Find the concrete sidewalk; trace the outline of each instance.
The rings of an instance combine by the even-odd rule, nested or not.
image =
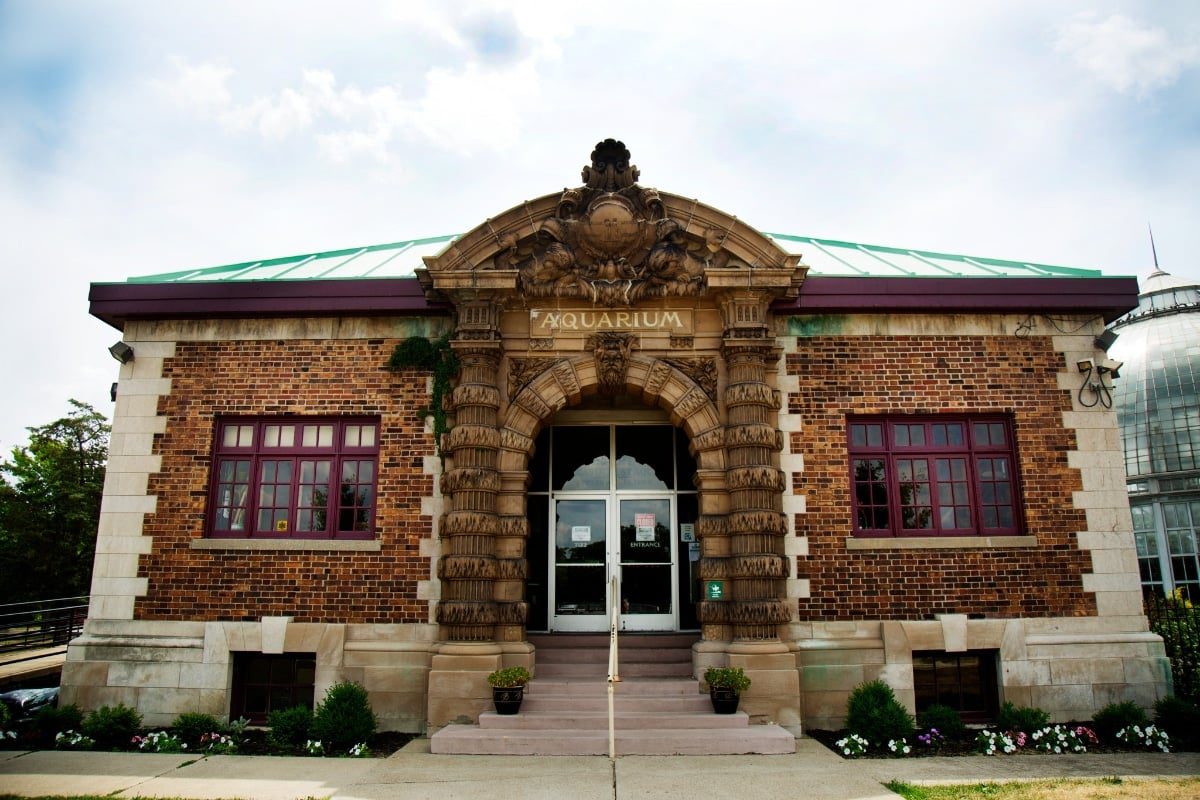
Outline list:
[[[255,756],[219,756],[197,760],[195,756],[41,751],[29,753],[0,752],[0,793],[26,796],[116,793],[116,797],[242,798],[258,800],[285,800],[332,797],[347,800],[502,798],[601,800],[636,798],[743,798],[793,796],[824,800],[870,800],[896,797],[880,784],[893,778],[910,782],[978,782],[1060,777],[1167,777],[1200,776],[1200,753],[969,757],[845,761],[812,739],[799,739],[796,754],[769,756],[622,757],[613,765],[604,757],[439,756],[428,753],[428,740],[416,740],[387,759],[327,759]]]

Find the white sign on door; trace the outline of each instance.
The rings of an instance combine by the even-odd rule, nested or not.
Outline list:
[[[586,543],[591,542],[591,526],[572,526],[571,531],[571,541],[574,543]]]

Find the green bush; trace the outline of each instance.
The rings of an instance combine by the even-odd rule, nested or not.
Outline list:
[[[83,713],[77,705],[71,704],[60,707],[46,706],[39,709],[32,719],[31,726],[38,740],[53,740],[57,734],[68,730],[80,730],[83,720]]]
[[[223,730],[223,725],[212,715],[194,712],[185,712],[176,717],[170,727],[183,741],[193,748],[199,744],[201,736]]]
[[[128,748],[134,735],[142,724],[142,717],[137,711],[122,704],[114,706],[102,706],[89,713],[82,723],[81,732],[95,741],[98,749],[109,749]]]
[[[1010,702],[1005,702],[1001,707],[997,717],[997,728],[1002,731],[1009,731],[1029,733],[1047,727],[1049,723],[1049,713],[1035,707],[1018,707]]]
[[[1093,718],[1093,728],[1102,741],[1109,742],[1115,741],[1115,734],[1123,728],[1135,725],[1145,727],[1149,722],[1146,714],[1138,705],[1130,701],[1118,703],[1111,703],[1096,712]]]
[[[890,686],[879,679],[858,685],[852,692],[848,700],[846,726],[850,733],[863,737],[875,747],[883,747],[891,739],[911,738],[914,732],[914,720],[904,707],[897,701]]]
[[[357,683],[344,682],[335,684],[329,688],[314,714],[311,731],[313,736],[325,744],[326,752],[333,754],[344,754],[352,745],[365,742],[377,728],[377,720],[370,707],[366,690]]]
[[[489,674],[487,678],[489,685],[495,688],[512,688],[526,685],[532,676],[524,666],[515,666],[496,670]]]
[[[1155,703],[1155,723],[1169,734],[1174,743],[1194,742],[1200,739],[1200,706],[1185,699],[1173,696],[1165,696]]]
[[[298,747],[303,745],[309,739],[314,717],[312,710],[305,706],[300,705],[290,708],[271,712],[268,717],[268,724],[270,728],[268,739],[275,746],[285,748]]]
[[[751,679],[745,675],[743,668],[739,667],[709,667],[704,674],[704,681],[712,688],[721,688],[730,689],[739,693],[748,689],[751,684]]]
[[[966,734],[966,728],[958,711],[946,705],[935,704],[930,706],[918,715],[919,727],[926,730],[935,729],[943,736],[949,739],[963,739]]]

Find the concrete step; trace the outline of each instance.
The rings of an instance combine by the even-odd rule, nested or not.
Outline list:
[[[525,697],[536,696],[561,695],[573,697],[585,697],[589,696],[606,697],[608,686],[607,679],[593,677],[575,678],[566,677],[552,678],[538,677],[528,684],[525,691]],[[620,681],[614,685],[614,691],[617,696],[670,696],[675,695],[708,696],[700,693],[699,682],[691,678],[641,678]]]
[[[698,633],[679,633],[649,634],[623,633],[618,636],[618,650],[680,648],[689,648],[700,639]],[[579,648],[602,648],[606,653],[609,646],[609,634],[529,634],[526,639],[538,649]]]
[[[691,676],[692,665],[690,660],[686,662],[652,662],[624,663],[619,666],[619,672],[622,677],[677,677],[682,678]],[[607,663],[543,663],[539,661],[535,669],[536,675],[540,678],[581,677],[607,677]]]
[[[712,713],[712,706],[709,697],[704,695],[670,697],[634,696],[614,697],[614,708],[623,711],[641,711],[676,713]],[[563,696],[537,697],[526,695],[521,707],[523,712],[538,712],[601,711],[607,709],[607,697],[574,698]]]
[[[757,725],[736,729],[678,729],[624,730],[616,732],[615,741],[617,755],[683,755],[786,754],[795,752],[795,738],[784,729],[773,725]],[[556,729],[534,730],[493,730],[471,725],[450,725],[435,733],[429,742],[433,754],[554,755],[606,755],[608,751],[608,731]]]
[[[549,648],[536,650],[536,658],[537,665],[565,663],[592,663],[607,666],[609,655],[607,648]],[[635,663],[664,662],[686,663],[690,665],[692,661],[692,651],[687,648],[670,648],[658,649],[639,648],[619,651],[619,665]]]
[[[714,714],[709,706],[705,711],[679,712],[653,712],[645,709],[614,711],[614,726],[619,730],[658,729],[730,729],[747,727],[749,719],[745,712],[723,715]],[[543,729],[608,730],[608,710],[527,711],[523,702],[522,713],[514,715],[501,715],[491,712],[480,714],[479,726],[486,729],[531,730]]]

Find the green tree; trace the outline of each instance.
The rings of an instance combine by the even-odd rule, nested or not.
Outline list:
[[[0,460],[0,564],[4,565],[5,580],[0,582],[0,603],[87,594],[89,590],[110,430],[106,418],[89,405],[72,399],[68,415],[42,426],[28,428],[30,435],[28,446],[14,448],[10,460]]]

